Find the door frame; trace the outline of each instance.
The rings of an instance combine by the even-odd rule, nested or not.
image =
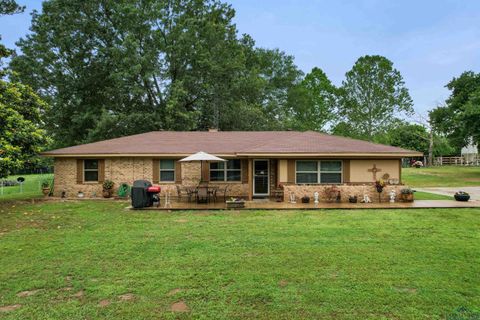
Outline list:
[[[252,175],[252,193],[254,197],[257,196],[261,197],[264,196],[269,196],[270,194],[270,160],[268,159],[253,159],[253,163],[252,170],[253,170]],[[255,190],[255,163],[258,161],[266,161],[267,163],[267,193],[256,193]]]

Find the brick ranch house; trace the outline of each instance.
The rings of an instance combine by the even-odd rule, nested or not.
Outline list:
[[[113,181],[116,187],[125,182],[131,185],[134,180],[145,179],[162,187],[162,193],[167,192],[176,195],[176,186],[195,186],[202,179],[222,188],[229,186],[228,196],[240,196],[248,199],[272,196],[274,189],[283,186],[286,201],[292,192],[299,198],[305,195],[312,197],[315,190],[321,194],[326,186],[337,185],[341,192],[343,202],[347,200],[349,195],[363,196],[367,192],[375,202],[378,198],[374,186],[375,179],[386,178],[391,182],[384,188],[383,196],[386,200],[391,189],[395,189],[398,195],[401,188],[401,158],[406,157],[418,157],[421,153],[395,147],[314,132],[279,131],[223,132],[212,130],[201,132],[184,132],[156,131],[59,149],[46,152],[42,155],[54,158],[54,195],[59,196],[64,191],[67,197],[75,197],[80,190],[88,197],[101,196],[102,182],[107,179]],[[228,160],[226,163],[209,163],[203,166],[203,173],[199,162],[179,162],[178,160],[199,151],[203,151]]]

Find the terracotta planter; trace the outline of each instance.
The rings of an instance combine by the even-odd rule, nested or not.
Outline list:
[[[50,188],[48,187],[44,188],[42,188],[42,192],[44,196],[48,196],[50,192]]]
[[[102,194],[104,198],[110,198],[111,196],[111,190],[104,190],[103,189]]]
[[[405,202],[413,202],[414,200],[414,195],[413,193],[411,194],[401,194],[401,199]]]

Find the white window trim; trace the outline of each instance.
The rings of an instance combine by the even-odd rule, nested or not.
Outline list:
[[[343,174],[344,164],[343,160],[332,159],[316,160],[303,159],[301,160],[296,160],[295,163],[295,184],[306,185],[310,184],[317,185],[323,184],[327,185],[332,184],[343,184]],[[297,171],[297,162],[300,161],[316,161],[317,163],[317,182],[315,183],[297,183],[297,173],[313,173],[316,171]],[[324,161],[339,161],[341,164],[341,170],[339,171],[321,171],[321,162]],[[322,183],[321,180],[321,173],[340,173],[341,175],[341,179],[339,183],[332,183],[330,182],[326,183]]]
[[[97,159],[84,159],[83,162],[83,182],[86,183],[96,183],[98,182],[99,174],[99,160]],[[85,165],[85,161],[97,161],[97,169],[87,169]],[[87,172],[97,172],[97,180],[86,180],[86,176],[85,173]]]
[[[242,162],[240,159],[240,168],[238,169],[228,169],[227,167],[227,163],[226,161],[223,169],[211,169],[211,163],[209,163],[209,176],[209,180],[213,182],[232,182],[237,183],[242,181]],[[227,172],[229,172],[230,171],[240,171],[240,179],[238,180],[227,180]],[[212,180],[211,178],[211,174],[210,174],[212,171],[215,172],[223,172],[224,174],[224,179],[222,180]],[[227,159],[230,160],[239,160],[237,159]]]
[[[176,181],[176,163],[174,159],[159,159],[159,182],[164,183],[175,183]],[[164,160],[169,160],[173,161],[174,167],[173,165],[173,169],[162,169],[161,166],[161,161]],[[165,172],[169,172],[173,171],[174,174],[173,179],[174,180],[161,180],[161,175],[162,171]]]

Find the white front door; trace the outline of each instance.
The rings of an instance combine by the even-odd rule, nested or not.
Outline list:
[[[254,159],[253,162],[253,196],[269,196],[269,184],[270,180],[269,169],[269,160],[258,160]]]

